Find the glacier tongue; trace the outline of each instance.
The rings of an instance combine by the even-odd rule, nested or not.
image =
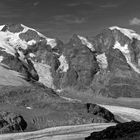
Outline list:
[[[53,80],[52,76],[51,75],[51,69],[50,71],[51,67],[49,65],[41,63],[35,62],[32,61],[37,72],[39,76],[39,82],[43,83],[44,85],[50,88],[54,89]]]

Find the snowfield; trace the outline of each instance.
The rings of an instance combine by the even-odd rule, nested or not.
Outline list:
[[[25,50],[27,49],[29,45],[33,45],[37,43],[35,40],[31,40],[27,42],[26,41],[21,39],[19,36],[20,34],[25,33],[29,30],[35,31],[39,36],[45,39],[46,39],[47,45],[50,45],[52,49],[53,48],[57,45],[57,43],[56,39],[49,38],[40,33],[34,29],[32,28],[30,28],[22,24],[20,25],[23,27],[23,31],[22,31],[15,33],[8,31],[5,32],[1,31],[0,31],[0,48],[7,53],[12,54],[10,55],[16,56],[14,55],[18,52],[21,58],[22,61],[24,58],[23,52],[18,50],[20,49],[18,48],[23,48],[21,49]],[[0,30],[3,30],[1,29],[6,25],[2,25],[0,26]]]
[[[24,28],[22,29],[24,30],[17,32],[12,32],[8,30],[4,31],[1,30],[5,27],[5,25],[1,25],[0,28],[0,51],[2,52],[6,52],[6,53],[19,58],[22,62],[26,64],[27,63],[27,59],[25,55],[23,50],[27,50],[29,46],[36,44],[38,42],[35,40],[34,39],[27,41],[24,39],[20,39],[20,34],[22,34],[27,32],[30,30],[36,32],[39,36],[45,40],[47,45],[50,45],[51,48],[54,48],[57,44],[57,40],[55,39],[49,38],[40,33],[36,30],[32,28],[26,26],[22,24],[19,25]],[[51,77],[50,67],[42,62],[38,63],[36,61],[32,60],[33,63],[35,68],[38,73],[39,77],[39,82],[41,82],[48,87],[53,88],[54,90],[52,75]],[[22,76],[17,72],[17,73],[13,71],[12,72],[7,70],[6,71],[10,76],[9,77],[9,82],[14,85],[20,85],[18,84],[25,80],[23,80],[20,78],[18,78]],[[68,68],[68,65],[64,57],[60,57],[61,65],[60,69],[64,69],[65,72]],[[1,74],[0,77],[1,77],[4,75],[6,77],[1,78],[1,81],[0,84],[6,84],[8,78],[5,74]],[[35,58],[37,56],[33,53],[28,54],[31,58]],[[1,54],[0,59],[0,65],[2,62],[5,59]],[[3,70],[4,72],[3,68],[0,68],[1,73],[4,73]],[[17,76],[15,76],[16,78],[13,76],[10,78],[11,75],[13,75],[12,73]],[[14,81],[17,77],[17,81],[15,80],[15,84],[11,81]],[[41,39],[37,41],[39,42],[40,40],[41,42]]]

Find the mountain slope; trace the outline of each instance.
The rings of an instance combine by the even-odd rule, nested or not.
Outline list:
[[[78,35],[74,35],[67,44],[64,45],[63,53],[62,53],[66,60],[67,64],[67,70],[58,74],[59,80],[57,80],[58,87],[63,91],[64,95],[68,94],[68,96],[71,95],[71,92],[75,92],[79,96],[88,96],[85,94],[89,93],[94,96],[117,98],[120,97],[140,97],[140,90],[139,86],[140,82],[140,36],[135,31],[114,26],[104,30],[99,34],[94,37],[90,40],[83,37],[79,37]]]
[[[17,86],[28,86],[31,84],[29,83],[25,80],[24,81],[23,76],[18,73],[18,72],[11,70],[8,69],[3,67],[3,66],[0,65],[0,85],[4,85]]]
[[[140,91],[139,86],[138,86],[140,81],[139,76],[139,72],[140,68],[139,67],[139,49],[140,49],[139,45],[140,41],[138,37],[140,36],[134,32],[135,31],[115,27],[111,27],[113,28],[104,31],[93,39],[93,43],[95,44],[94,48],[95,47],[97,52],[97,56],[103,54],[105,54],[108,66],[104,69],[100,69],[104,71],[99,71],[98,75],[96,76],[97,80],[103,80],[104,84],[99,85],[104,87],[100,90],[100,92],[101,96],[102,94],[113,97],[139,97],[139,93]],[[96,86],[95,81],[94,80],[92,84]],[[100,75],[102,79],[98,79]],[[105,82],[104,79],[105,79],[107,80]]]

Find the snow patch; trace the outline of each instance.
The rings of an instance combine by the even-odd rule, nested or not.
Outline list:
[[[60,64],[59,69],[63,71],[61,72],[67,72],[67,71],[69,68],[69,66],[64,55],[61,55],[59,58],[59,60]]]
[[[30,110],[33,108],[29,107],[25,107]]]
[[[36,41],[35,40],[31,40],[26,43],[31,46],[32,45],[36,44]]]
[[[130,53],[128,46],[128,44],[123,45],[125,46],[121,46],[121,44],[117,41],[116,41],[114,46],[113,49],[118,49],[124,54],[125,54],[129,55],[130,58]]]
[[[114,30],[117,29],[118,30],[130,39],[133,40],[131,39],[135,38],[139,40],[140,40],[140,35],[135,32],[134,30],[123,28],[121,28],[117,26],[114,26],[109,28],[110,30]]]
[[[55,39],[53,39],[45,37],[47,41],[47,45],[50,45],[53,49],[57,44],[57,43]]]
[[[17,51],[19,55],[19,59],[24,62],[26,63],[25,55],[24,55],[22,51],[17,50]]]
[[[93,47],[92,43],[91,43],[84,37],[78,35],[78,38],[81,40],[82,44],[87,46],[91,51],[95,51],[94,47]]]
[[[0,56],[0,61],[1,63],[4,58],[3,56]]]
[[[33,58],[34,56],[35,58],[35,54],[31,53],[29,53],[29,56]]]
[[[99,64],[99,65],[102,69],[106,69],[108,67],[108,63],[107,58],[105,54],[106,53],[103,53],[96,56],[97,61]]]
[[[1,25],[0,28],[1,31],[5,25]]]
[[[64,89],[56,89],[56,92],[61,93],[63,90]]]
[[[121,44],[117,41],[116,41],[114,46],[113,49],[118,49],[122,52],[125,57],[127,62],[131,67],[131,69],[132,67],[135,72],[140,73],[140,70],[137,65],[133,64],[131,61],[131,54],[129,53],[131,53],[128,47],[128,44],[123,45],[125,46],[121,46]]]

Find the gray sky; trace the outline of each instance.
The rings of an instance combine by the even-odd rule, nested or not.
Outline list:
[[[136,30],[140,34],[140,0],[0,0],[0,24],[11,23],[22,23],[27,26],[32,27],[38,30],[47,36],[52,37],[57,37],[64,41],[65,41],[69,38],[75,33],[86,36],[93,36],[100,32],[103,29],[115,25]]]

